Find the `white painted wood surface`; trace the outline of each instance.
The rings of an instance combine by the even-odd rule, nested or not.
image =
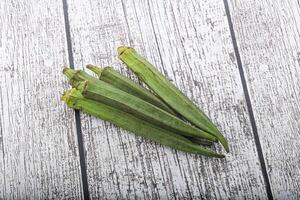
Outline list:
[[[242,198],[251,199],[258,198],[265,199],[266,195],[264,183],[249,120],[239,74],[236,63],[223,2],[218,0],[208,1],[198,1],[194,0],[182,1],[144,1],[122,0],[110,1],[106,0],[96,1],[89,0],[77,1],[68,1],[72,43],[76,68],[81,68],[88,63],[93,63],[102,66],[111,65],[126,74],[130,74],[116,57],[116,49],[121,43],[133,46],[150,60],[186,94],[202,107],[217,124],[231,143],[231,151],[224,160],[210,159],[204,157],[186,154],[163,147],[142,139],[102,121],[82,114],[82,126],[85,142],[88,180],[91,197],[100,197],[108,199],[126,198],[151,199],[201,199],[235,199]]]
[[[62,66],[68,64],[62,1],[39,1],[35,0],[19,1],[0,0],[0,25],[1,29],[0,42],[0,199],[78,199],[82,197],[79,160],[74,120],[74,112],[66,108],[60,101],[60,96],[67,87],[67,83],[61,72]]]
[[[230,1],[230,10],[240,52],[242,63],[245,73],[255,116],[259,135],[265,159],[274,199],[300,199],[300,153],[299,149],[300,145],[300,81],[300,6],[299,1],[295,0],[285,1],[278,0],[268,1],[244,0],[246,1]]]
[[[135,78],[116,57],[116,49],[120,44],[133,46],[153,63],[211,117],[231,143],[231,151],[224,160],[211,159],[175,151],[135,136],[110,124],[83,114],[81,118],[86,156],[89,190],[92,198],[115,199],[243,199],[266,199],[267,195],[254,140],[231,38],[223,1],[217,0],[145,1],[123,0],[110,1],[106,0],[68,0],[69,14],[74,59],[77,69],[90,62],[102,66],[111,65],[130,77]],[[82,199],[82,188],[74,112],[64,106],[60,100],[61,93],[69,87],[61,72],[63,66],[68,64],[63,8],[62,1],[41,0],[15,1],[1,0],[0,6],[0,199]],[[273,195],[276,199],[299,199],[300,179],[299,139],[300,127],[299,119],[300,113],[300,10],[299,1],[266,1],[246,0],[242,1],[228,1],[234,28],[249,91],[260,140],[267,167]]]

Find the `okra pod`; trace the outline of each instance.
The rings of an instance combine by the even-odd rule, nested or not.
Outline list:
[[[229,151],[229,147],[227,141],[218,129],[202,111],[177,88],[157,70],[154,66],[136,52],[133,48],[122,46],[118,48],[118,57],[143,81],[168,105],[193,124],[205,131],[210,133],[216,137],[224,147],[227,152]]]
[[[204,146],[212,146],[214,143],[211,141],[199,138],[191,137],[186,137],[193,143],[198,144]]]
[[[217,141],[215,137],[201,130],[186,123],[180,119],[161,109],[145,101],[127,93],[120,90],[102,81],[97,80],[97,82],[93,81],[78,82],[71,79],[71,84],[79,90],[81,91],[83,96],[87,98],[95,100],[123,110],[156,125],[157,125],[169,130],[174,131],[186,136],[199,137],[213,141]]]
[[[103,103],[88,99],[84,98],[81,94],[81,92],[75,89],[71,89],[73,90],[66,91],[62,97],[62,100],[66,103],[68,107],[82,111],[99,118],[110,122],[118,126],[145,138],[166,146],[185,152],[203,155],[211,157],[224,158],[224,156],[208,149],[204,148],[189,141],[185,138],[181,136],[167,130],[161,128],[141,119],[123,111]]]
[[[108,67],[100,68],[96,66],[89,64],[86,67],[95,73],[96,73],[100,80],[101,80],[112,85],[117,88],[128,93],[140,98],[174,115],[176,115],[174,111],[155,95],[143,87],[133,81],[125,76],[124,76],[115,70],[111,67]]]

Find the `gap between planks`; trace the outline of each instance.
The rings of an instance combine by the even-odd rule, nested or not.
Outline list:
[[[90,198],[89,190],[88,188],[87,171],[85,157],[84,149],[84,145],[82,131],[80,116],[80,112],[77,110],[74,111],[75,117],[76,128],[79,156],[80,162],[82,187],[83,191],[83,196],[85,200],[91,199]],[[68,11],[68,7],[67,0],[62,0],[63,2],[64,20],[65,24],[66,40],[67,41],[68,57],[70,66],[68,66],[72,69],[74,69],[74,61],[72,49],[72,45],[70,33],[70,28]]]
[[[230,11],[227,0],[223,0],[226,13],[228,21],[228,25],[230,30],[231,37],[237,63],[244,92],[246,102],[252,129],[252,130],[254,137],[257,151],[261,166],[262,172],[264,179],[266,187],[266,191],[268,196],[268,199],[273,199],[273,197],[270,183],[269,178],[266,167],[265,160],[263,154],[263,152],[260,141],[255,118],[252,107],[252,105],[245,76],[241,60],[240,54],[237,43],[233,25],[231,17]]]

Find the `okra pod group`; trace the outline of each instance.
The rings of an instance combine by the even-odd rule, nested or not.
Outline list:
[[[158,143],[182,151],[211,157],[222,158],[225,156],[208,148],[218,141],[224,146],[227,152],[229,149],[228,144],[225,138],[207,116],[181,92],[150,63],[133,49],[129,47],[119,47],[118,50],[119,57],[134,74],[150,88],[148,90],[110,67],[101,68],[93,65],[88,65],[86,67],[96,74],[97,78],[89,74],[82,70],[74,70],[66,67],[63,72],[67,77],[73,89],[66,91],[62,97],[62,99],[68,107],[82,111],[101,119],[108,121],[137,135],[141,136]]]
[[[215,137],[210,134],[188,124],[182,120],[167,112],[145,101],[125,92],[114,87],[107,83],[100,80],[88,80],[83,82],[77,80],[80,80],[81,75],[86,73],[78,71],[73,74],[70,78],[70,82],[72,86],[76,88],[81,92],[84,97],[101,102],[125,111],[143,119],[152,122],[152,123],[170,130],[176,131],[181,134],[192,137],[201,137],[208,140],[215,141]],[[70,68],[64,71],[72,71]]]

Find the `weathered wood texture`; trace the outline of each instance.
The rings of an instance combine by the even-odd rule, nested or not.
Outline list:
[[[246,77],[257,125],[259,137],[261,142],[264,155],[271,184],[273,195],[276,199],[300,199],[300,153],[299,149],[300,145],[300,83],[300,6],[298,0],[284,1],[279,0],[267,1],[244,0],[246,1],[230,1],[230,10],[232,17],[233,25],[236,35],[242,62]]]
[[[85,142],[89,189],[92,197],[100,197],[110,199],[125,198],[160,199],[188,198],[222,199],[231,198],[266,198],[265,187],[261,172],[247,111],[239,74],[236,63],[223,2],[218,0],[208,1],[149,1],[118,0],[114,1],[103,0],[99,1],[86,0],[80,1],[68,1],[72,42],[75,64],[79,69],[89,62],[102,66],[111,65],[120,70],[125,74],[131,75],[118,60],[116,54],[116,48],[122,44],[131,45],[148,58],[186,94],[202,107],[217,124],[231,143],[231,151],[224,160],[210,159],[203,157],[177,152],[142,139],[102,121],[82,114],[82,126]]]
[[[66,108],[60,100],[60,96],[67,87],[66,79],[62,75],[62,66],[68,64],[67,57],[62,1],[40,1],[34,0],[20,1],[0,0],[0,25],[1,29],[0,42],[0,199],[52,199],[81,198],[81,179],[73,111]]]

